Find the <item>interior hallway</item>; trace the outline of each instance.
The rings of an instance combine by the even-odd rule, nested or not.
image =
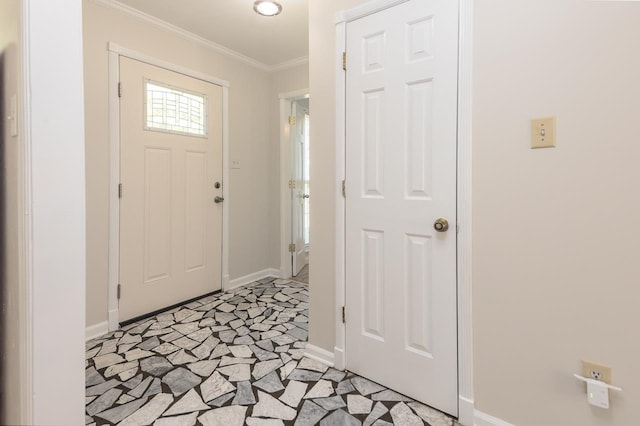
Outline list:
[[[127,326],[120,330],[86,343],[86,424],[159,425],[312,425],[415,425],[452,426],[455,422],[446,415],[351,373],[339,371],[303,356],[307,338],[309,292],[306,285],[275,278],[268,278],[228,292],[207,297]]]

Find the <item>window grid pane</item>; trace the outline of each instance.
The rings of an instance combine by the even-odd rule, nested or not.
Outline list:
[[[203,136],[207,135],[205,122],[206,116],[206,96],[184,91],[155,82],[146,81],[146,129],[157,130]]]

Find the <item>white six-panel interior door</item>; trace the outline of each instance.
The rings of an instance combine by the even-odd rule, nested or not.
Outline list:
[[[456,277],[456,169],[458,2],[449,0],[413,0],[348,23],[346,27],[347,69],[346,74],[346,365],[348,369],[453,415],[458,413]],[[448,220],[449,230],[437,233],[433,225],[439,217]]]
[[[120,100],[121,145],[120,180],[123,186],[120,202],[120,260],[119,279],[121,287],[119,306],[120,321],[124,321],[222,288],[222,203],[214,203],[214,198],[223,194],[222,188],[216,188],[216,182],[222,183],[222,88],[214,84],[128,58],[120,57],[120,80],[122,84],[122,96]],[[206,136],[196,136],[164,132],[145,129],[144,85],[147,79],[206,96]]]

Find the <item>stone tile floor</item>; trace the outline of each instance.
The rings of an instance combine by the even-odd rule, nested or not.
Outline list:
[[[453,426],[453,420],[441,413],[359,376],[336,370],[304,356],[308,325],[308,289],[306,285],[285,280],[269,278],[226,293],[207,297],[130,325],[86,344],[86,425],[199,425],[212,426],[343,425],[410,425]]]

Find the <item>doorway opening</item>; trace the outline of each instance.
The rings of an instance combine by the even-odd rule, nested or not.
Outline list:
[[[291,191],[291,217],[292,217],[290,242],[293,250],[291,258],[291,276],[298,281],[308,283],[309,235],[309,208],[310,202],[309,185],[310,181],[309,176],[309,128],[310,124],[309,103],[309,97],[292,101],[290,121],[291,153],[292,160],[291,167],[292,180]]]
[[[280,95],[281,143],[281,262],[280,275],[284,278],[291,278],[296,281],[308,283],[309,267],[310,234],[309,229],[310,184],[309,173],[310,168],[309,153],[310,140],[309,136],[310,120],[310,111],[308,89]]]

